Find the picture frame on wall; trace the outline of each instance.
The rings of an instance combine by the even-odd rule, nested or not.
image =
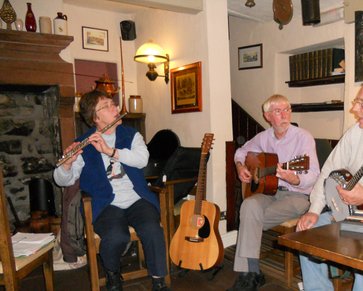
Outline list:
[[[102,29],[83,26],[82,27],[82,41],[83,49],[85,49],[103,51],[107,52],[109,49],[108,30]]]
[[[195,112],[202,111],[202,90],[201,67],[201,62],[198,62],[191,64],[172,69],[170,70],[171,82],[171,108],[172,114],[178,113]]]
[[[258,44],[247,46],[239,47],[238,50],[238,69],[240,70],[251,69],[262,68],[263,66],[263,46],[261,42],[260,44]]]

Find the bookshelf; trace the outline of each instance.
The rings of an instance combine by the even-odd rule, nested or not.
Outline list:
[[[328,111],[340,111],[344,110],[344,102],[329,103],[323,102],[321,103],[309,103],[291,104],[292,111],[295,112],[309,112]]]
[[[311,86],[324,85],[333,84],[344,83],[345,81],[345,74],[341,74],[343,75],[338,75],[320,78],[314,79],[301,80],[293,81],[288,81],[284,82],[287,83],[289,87],[304,87]]]

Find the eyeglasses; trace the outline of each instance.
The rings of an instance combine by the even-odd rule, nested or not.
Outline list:
[[[110,102],[101,107],[95,110],[95,112],[97,112],[104,109],[110,110],[112,107],[116,107],[115,103],[114,102]]]
[[[282,114],[283,113],[288,114],[286,113],[291,113],[291,111],[292,111],[290,107],[283,109],[277,109],[279,108],[270,111],[268,112],[272,112],[275,116],[281,116]]]
[[[360,109],[363,109],[363,100],[361,99],[356,98],[352,101],[352,105],[355,106],[357,104],[361,105],[360,106]]]

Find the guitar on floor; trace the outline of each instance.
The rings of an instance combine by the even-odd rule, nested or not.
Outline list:
[[[324,188],[327,206],[331,209],[333,217],[337,222],[341,221],[345,219],[356,220],[363,220],[363,212],[361,209],[363,205],[358,206],[348,205],[344,203],[341,199],[339,194],[336,188],[339,185],[345,189],[351,191],[354,187],[363,176],[363,165],[357,172],[354,176],[348,171],[344,169],[336,170],[331,172],[328,178],[325,179],[324,184]]]
[[[206,169],[207,157],[213,141],[213,133],[205,133],[201,150],[201,154],[197,187],[195,200],[190,200],[183,203],[181,208],[180,217],[180,224],[171,241],[170,250],[170,256],[173,263],[181,268],[195,270],[206,270],[219,264],[223,260],[224,250],[221,238],[218,229],[220,215],[220,211],[218,206],[205,200],[206,195]]]
[[[273,195],[277,192],[278,186],[278,179],[276,176],[276,171],[278,162],[278,158],[277,154],[271,153],[264,153],[248,152],[246,158],[245,163],[252,176],[251,183],[246,183],[244,186],[244,199],[257,193],[261,193],[269,195]],[[282,164],[282,168],[286,170],[291,170],[296,171],[300,173],[305,172],[309,169],[310,160],[308,156],[298,156],[288,162]]]

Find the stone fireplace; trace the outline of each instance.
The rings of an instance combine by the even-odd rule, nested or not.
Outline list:
[[[74,115],[73,109],[75,88],[74,89],[73,65],[62,60],[59,54],[64,49],[73,41],[73,37],[17,31],[0,30],[0,163],[3,167],[5,192],[14,206],[16,213],[22,221],[30,214],[29,194],[28,183],[32,178],[43,178],[51,181],[53,168],[63,149],[72,142],[75,136]],[[61,190],[52,183],[54,190],[56,211],[60,215]]]

